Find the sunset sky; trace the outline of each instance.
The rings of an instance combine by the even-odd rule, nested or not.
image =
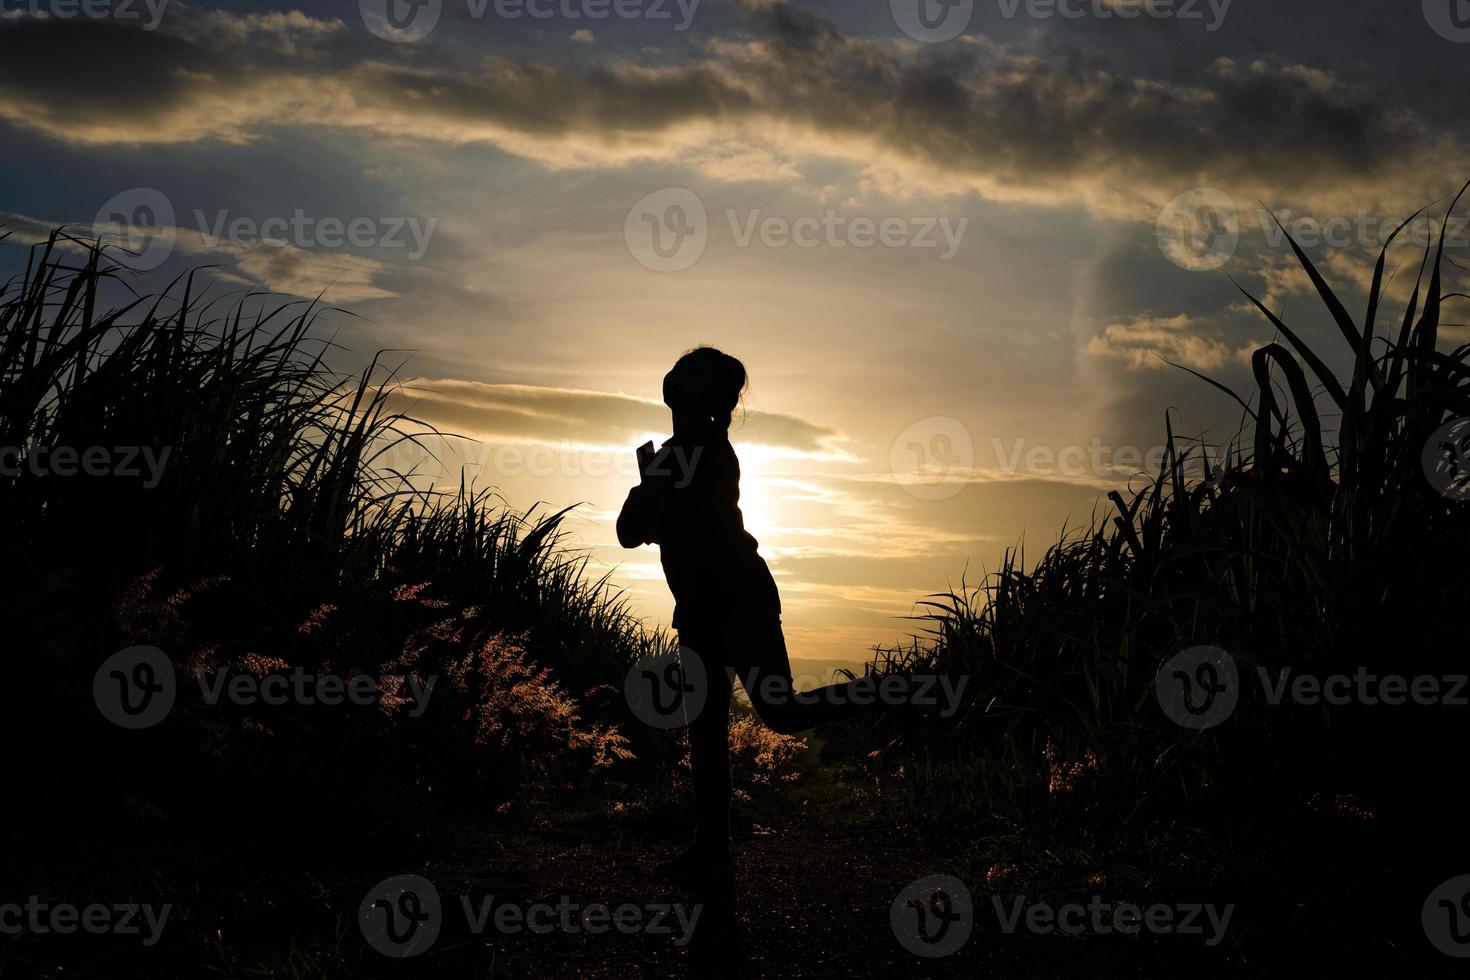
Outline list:
[[[64,0],[0,0],[0,185],[0,276],[24,269],[25,247],[59,224],[133,245],[156,288],[188,267],[212,264],[213,289],[324,298],[356,314],[329,316],[348,371],[382,347],[409,352],[403,408],[456,435],[422,471],[456,482],[460,465],[515,506],[580,504],[572,531],[650,621],[666,623],[672,607],[652,548],[620,552],[611,524],[630,482],[633,446],[668,433],[659,380],[681,351],[708,342],[742,358],[752,378],[745,413],[731,432],[743,465],[743,508],[781,587],[793,656],[855,659],[910,632],[917,599],[982,576],[1022,540],[1030,556],[1090,517],[1101,490],[1128,482],[1163,438],[1166,409],[1177,433],[1223,439],[1239,424],[1239,407],[1167,359],[1247,389],[1250,350],[1274,337],[1236,283],[1329,350],[1341,342],[1262,209],[1275,209],[1356,306],[1387,224],[1452,195],[1470,175],[1464,112],[1470,73],[1470,5],[1460,1],[1038,0],[783,2],[776,0],[442,0],[269,4],[98,3],[99,18]],[[1413,282],[1416,244],[1391,251],[1398,299]],[[1455,223],[1450,253],[1470,268],[1465,227]]]

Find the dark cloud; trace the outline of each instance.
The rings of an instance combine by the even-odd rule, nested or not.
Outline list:
[[[431,73],[379,64],[363,66],[354,76],[355,84],[365,86],[380,104],[413,105],[442,123],[493,124],[531,135],[584,134],[657,131],[687,121],[749,112],[754,107],[750,96],[727,85],[710,68],[696,66],[668,69],[594,68],[573,72],[540,64],[516,62],[497,58],[472,71]]]
[[[914,53],[898,45],[848,36],[831,23],[778,1],[750,0],[744,31],[711,41],[682,64],[624,59],[604,65],[574,66],[495,56],[459,64],[434,62],[428,44],[365,48],[358,32],[300,15],[252,20],[218,12],[177,14],[162,32],[150,33],[109,23],[13,20],[0,24],[0,43],[16,55],[0,63],[7,97],[0,114],[61,137],[94,142],[245,139],[280,124],[354,127],[452,142],[489,141],[527,155],[556,160],[565,152],[581,163],[679,155],[689,128],[760,140],[772,124],[801,151],[918,166],[932,178],[1002,196],[1078,199],[1125,211],[1142,199],[1156,206],[1160,183],[1181,189],[1208,181],[1313,194],[1329,183],[1372,182],[1398,166],[1412,179],[1430,155],[1459,149],[1412,114],[1322,71],[1265,57],[1243,63],[1222,57],[1186,81],[1165,79],[1097,52],[1045,60],[983,40]],[[65,73],[48,68],[62,59],[71,66]]]
[[[0,20],[0,81],[6,103],[24,119],[48,128],[113,122],[119,118],[140,124],[161,108],[186,102],[205,76],[233,73],[210,55],[210,51],[191,41],[106,20],[26,19]]]

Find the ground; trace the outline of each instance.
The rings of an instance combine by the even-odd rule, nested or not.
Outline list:
[[[1333,951],[1283,925],[1281,899],[1263,892],[1256,876],[1186,836],[1172,836],[1111,856],[1082,837],[1048,836],[995,823],[995,833],[978,836],[967,821],[915,820],[912,800],[854,767],[817,766],[737,807],[737,872],[732,889],[669,883],[652,870],[686,839],[688,814],[683,802],[620,806],[610,800],[480,811],[376,832],[372,848],[264,831],[255,839],[204,851],[188,846],[111,856],[103,879],[81,868],[69,894],[105,895],[120,882],[155,878],[158,897],[174,905],[162,942],[145,949],[136,938],[73,936],[0,940],[0,978],[145,976],[744,977],[988,976],[1030,978],[1295,975],[1291,959],[1276,954],[1262,932],[1283,932],[1320,963]],[[995,904],[1085,902],[1091,894],[1115,902],[1206,901],[1238,905],[1223,942],[1209,945],[1202,936],[1004,930]],[[359,906],[385,879],[407,873],[433,881],[441,899],[441,932],[427,949],[412,958],[394,958],[371,949],[359,924]],[[953,875],[973,897],[973,930],[963,946],[943,957],[922,958],[898,941],[890,917],[895,898],[914,881],[936,874]],[[590,906],[634,906],[645,924],[658,914],[663,930],[589,932],[555,926],[563,907],[571,924]],[[550,907],[542,931],[495,925],[500,909],[524,911],[539,903]],[[482,929],[470,927],[488,903],[493,912]],[[685,918],[663,909],[678,904]]]

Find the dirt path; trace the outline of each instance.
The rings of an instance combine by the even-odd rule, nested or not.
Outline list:
[[[996,859],[998,842],[944,841],[904,828],[852,822],[839,799],[805,800],[796,791],[756,812],[755,831],[740,843],[733,892],[717,889],[692,890],[661,879],[650,868],[676,848],[654,831],[607,824],[513,836],[500,830],[468,835],[457,850],[423,869],[439,885],[446,907],[444,933],[422,963],[445,975],[593,977],[736,976],[789,978],[918,976],[1103,977],[1161,976],[1182,971],[1195,978],[1263,975],[1194,940],[1156,936],[1033,934],[1023,927],[1007,934],[999,924],[983,871]],[[468,894],[473,909],[488,895],[524,910],[533,903],[648,907],[675,903],[702,906],[689,942],[672,915],[668,933],[602,934],[558,928],[539,934],[488,929],[474,935],[457,896]],[[916,880],[937,874],[954,875],[973,893],[972,933],[956,951],[935,959],[917,956],[897,940],[889,915],[894,899]]]
[[[211,850],[206,860],[183,847],[161,863],[157,854],[136,854],[138,868],[164,874],[159,893],[175,905],[165,941],[145,950],[133,939],[47,936],[0,946],[0,976],[136,977],[216,975],[234,977],[834,977],[963,976],[1047,977],[1262,976],[1270,973],[1179,936],[1041,934],[1000,928],[991,891],[1085,894],[1093,870],[1049,847],[986,839],[938,838],[878,817],[848,785],[794,785],[746,812],[733,889],[679,887],[650,870],[675,850],[684,812],[607,816],[550,813],[534,821],[495,815],[374,838],[402,841],[402,846],[351,847],[332,840],[296,840],[289,860],[279,860],[283,839],[270,836]],[[963,945],[940,958],[922,958],[899,942],[889,916],[896,897],[918,879],[938,874],[954,875],[973,896],[972,930]],[[410,941],[432,939],[412,958],[384,954],[365,938],[362,911],[367,902],[369,929],[386,921],[385,909],[371,909],[386,880],[412,874],[431,883],[438,897],[433,927]],[[1030,870],[1026,879],[987,880],[987,870],[1014,864]],[[594,933],[612,914],[624,915],[625,932],[610,924]],[[1115,897],[1139,894],[1130,884],[1111,889]],[[425,913],[428,907],[395,905],[396,911]]]
[[[446,926],[436,948],[457,959],[477,945],[509,975],[620,976],[720,975],[766,977],[881,976],[919,969],[938,975],[972,975],[979,961],[976,948],[966,948],[931,964],[910,953],[896,941],[890,923],[890,904],[915,879],[938,872],[964,874],[932,844],[917,849],[894,835],[875,831],[826,831],[798,813],[780,833],[760,830],[740,846],[734,889],[685,887],[661,879],[649,870],[673,848],[653,838],[616,833],[555,833],[522,842],[489,837],[480,842],[485,863],[478,870],[460,860],[425,869],[441,888]],[[493,925],[477,938],[472,934],[458,896],[467,894],[476,910],[486,895],[524,910],[533,903],[566,904],[575,909],[593,905],[650,907],[679,903],[688,919],[694,905],[701,906],[689,942],[679,919],[669,915],[669,934],[594,935],[557,929],[543,934],[497,932]]]

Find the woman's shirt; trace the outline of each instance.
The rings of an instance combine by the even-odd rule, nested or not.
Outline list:
[[[662,566],[676,604],[673,622],[675,630],[722,628],[734,622],[779,619],[780,603],[777,588],[766,563],[758,554],[758,541],[745,530],[739,504],[739,462],[725,432],[713,426],[689,436],[678,435],[664,442],[642,484],[631,490],[618,520],[619,541],[630,548],[640,543],[658,544]]]

